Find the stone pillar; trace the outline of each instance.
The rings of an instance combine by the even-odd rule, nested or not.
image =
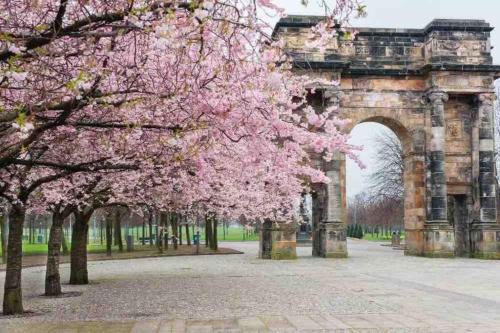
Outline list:
[[[452,226],[449,223],[447,215],[447,192],[445,168],[445,119],[444,115],[445,103],[448,99],[448,95],[441,91],[434,91],[429,93],[428,97],[431,104],[430,117],[430,137],[427,155],[428,180],[429,209],[424,234],[424,244],[423,255],[435,257],[454,257],[454,235]]]
[[[444,111],[444,104],[448,99],[447,93],[439,92],[434,92],[428,95],[431,102],[431,128],[430,149],[428,157],[430,176],[430,215],[427,221],[434,223],[447,223],[447,194],[445,170],[445,154],[444,150],[445,142]]]
[[[495,97],[493,93],[478,94],[478,108],[479,146],[479,189],[480,211],[480,223],[496,223],[496,188],[495,165],[494,157],[495,153],[494,140],[494,126],[493,122],[494,114],[494,101]]]
[[[297,258],[296,251],[296,224],[292,222],[288,223],[282,222],[274,222],[267,220],[261,225],[259,245],[259,258],[263,259],[284,260]]]
[[[472,256],[480,258],[489,258],[500,259],[500,227],[497,223],[496,186],[495,152],[494,133],[494,105],[495,95],[492,93],[482,93],[477,95],[477,114],[474,124],[474,135],[473,140],[477,140],[478,153],[473,161],[477,176],[477,184],[475,184],[475,209],[477,213],[470,230],[472,247]]]
[[[330,183],[323,185],[325,188],[323,198],[320,202],[323,206],[322,212],[323,212],[318,230],[318,249],[316,249],[315,254],[321,257],[332,258],[343,258],[347,257],[346,229],[345,222],[345,199],[343,197],[345,186],[345,157],[341,153],[336,153],[333,160],[325,163],[325,170],[326,174],[330,179]]]

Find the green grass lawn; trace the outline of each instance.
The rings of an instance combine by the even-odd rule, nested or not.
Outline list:
[[[225,233],[221,226],[218,227],[218,241],[257,241],[259,238],[257,234],[244,235],[244,229],[241,227],[229,227]],[[47,244],[43,243],[29,244],[29,241],[23,241],[23,253],[26,255],[39,255],[47,253]],[[89,253],[101,253],[106,251],[105,243],[101,245],[98,229],[96,233],[96,243],[94,243],[94,236],[92,228],[89,228],[89,234],[90,242],[87,247]],[[129,229],[129,234],[134,236],[134,243],[139,243],[137,236],[142,237],[142,227]],[[201,244],[204,244],[205,240],[204,230],[200,229]],[[185,228],[182,228],[182,234],[183,244],[186,244],[186,235]],[[191,239],[193,238],[192,229],[190,226],[190,233]],[[126,246],[125,239],[125,231],[123,237],[124,247]],[[118,250],[118,246],[113,246],[113,251]],[[70,247],[69,242],[67,247]],[[0,250],[0,256],[1,254],[1,248]]]
[[[372,241],[381,242],[391,241],[392,237],[391,235],[386,236],[381,234],[378,235],[374,234],[367,233],[363,235],[363,239],[366,240]],[[404,231],[401,235],[401,240],[404,240]]]
[[[235,227],[233,226],[228,228],[224,231],[220,224],[217,230],[217,236],[219,241],[257,241],[259,238],[258,233],[255,234],[245,235],[244,228],[240,227]],[[137,236],[142,239],[142,227],[138,227],[129,229],[129,234],[134,236],[134,239],[137,243]],[[200,237],[202,244],[205,239],[205,232],[203,228],[200,228]],[[182,227],[182,239],[184,243],[186,240],[186,231],[185,227]],[[190,238],[193,239],[193,229],[190,225],[189,230]],[[146,225],[146,239],[148,236],[148,228]],[[93,235],[91,230],[89,230],[91,240]],[[125,233],[124,231],[123,236],[125,242]],[[169,230],[170,234],[171,237],[171,230]]]

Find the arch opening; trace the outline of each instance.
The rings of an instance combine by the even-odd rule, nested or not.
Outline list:
[[[382,117],[370,117],[354,125],[350,131],[352,145],[364,147],[359,156],[365,168],[361,169],[356,162],[348,159],[346,160],[345,189],[346,205],[345,220],[347,237],[379,241],[390,241],[395,245],[400,245],[405,235],[405,199],[408,192],[409,182],[405,181],[405,177],[408,172],[405,162],[406,157],[412,153],[410,136],[405,127],[395,120]]]

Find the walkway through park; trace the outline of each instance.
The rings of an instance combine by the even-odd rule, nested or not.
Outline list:
[[[148,258],[142,259],[94,262],[89,262],[89,272],[92,283],[87,286],[64,286],[65,292],[73,292],[72,297],[50,299],[39,296],[43,291],[44,267],[25,268],[23,279],[25,308],[33,313],[22,318],[0,317],[0,332],[74,333],[81,332],[291,332],[323,331],[344,332],[500,332],[500,262],[468,259],[432,259],[403,256],[402,252],[372,242],[353,240],[349,242],[349,259],[323,259],[310,257],[310,247],[297,248],[300,258],[295,261],[266,261],[257,259],[257,242],[222,244],[246,253],[237,255]],[[62,266],[63,281],[68,279],[68,264]],[[0,272],[0,283],[3,287],[5,272]]]

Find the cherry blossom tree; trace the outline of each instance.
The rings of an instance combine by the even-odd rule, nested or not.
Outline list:
[[[217,213],[283,219],[290,216],[294,199],[309,182],[328,182],[328,177],[308,164],[308,152],[312,150],[329,158],[336,151],[352,154],[347,138],[338,128],[343,122],[336,118],[334,107],[318,115],[306,102],[310,79],[293,74],[280,42],[269,37],[270,28],[258,14],[279,15],[283,12],[271,0],[135,1],[76,0],[44,1],[2,0],[0,8],[0,195],[10,203],[10,228],[3,314],[22,313],[21,273],[22,259],[22,227],[26,210],[41,190],[48,209],[61,213],[61,207],[87,200],[85,187],[104,173],[114,173],[107,202],[153,202],[159,207],[177,205],[186,209],[204,203],[205,209]],[[349,16],[365,9],[355,0],[324,0],[325,20],[311,31],[311,45],[320,46],[335,36],[332,25],[346,22]],[[76,214],[82,214],[81,228],[89,211],[79,209]]]

